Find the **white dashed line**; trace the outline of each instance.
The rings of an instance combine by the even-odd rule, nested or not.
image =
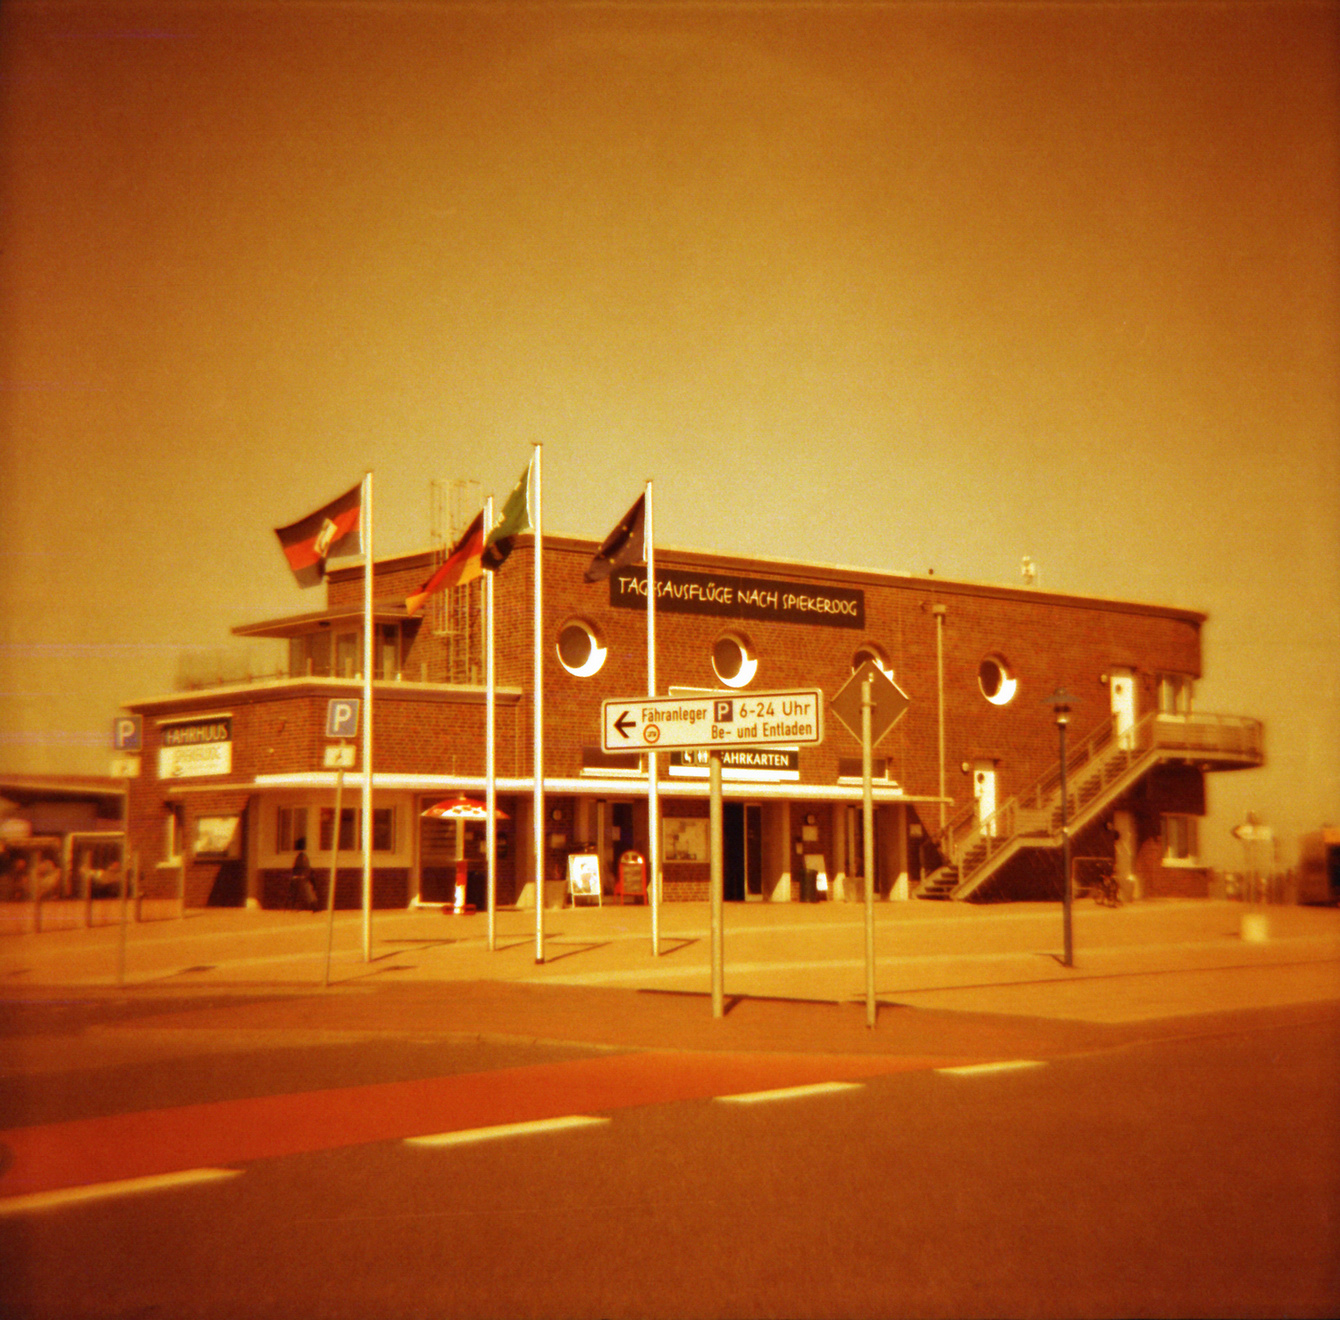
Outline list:
[[[713,1099],[725,1103],[748,1104],[783,1100],[860,1089],[863,1084],[857,1083],[835,1081],[752,1092],[718,1096]]]
[[[550,1132],[607,1124],[611,1121],[608,1117],[574,1115],[548,1119],[470,1129],[406,1138],[405,1144],[414,1146],[437,1147],[468,1144],[496,1139]]]
[[[1027,1060],[1011,1060],[998,1062],[936,1069],[935,1071],[942,1074],[962,1076],[986,1074],[1025,1069],[1044,1066],[1043,1061]]]
[[[242,1170],[215,1168],[200,1168],[161,1175],[72,1187],[0,1199],[0,1216],[54,1209],[89,1201],[170,1189],[229,1179],[239,1175]]]

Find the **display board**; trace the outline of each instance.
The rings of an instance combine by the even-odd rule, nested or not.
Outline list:
[[[594,899],[599,907],[602,899],[599,863],[597,854],[573,854],[568,857],[568,892],[575,906],[582,899]]]

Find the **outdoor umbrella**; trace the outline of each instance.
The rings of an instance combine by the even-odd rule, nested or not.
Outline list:
[[[427,808],[420,814],[426,818],[456,821],[456,874],[453,912],[459,914],[467,910],[465,898],[467,873],[464,845],[464,825],[467,820],[482,821],[487,819],[487,805],[483,802],[462,797],[441,800]],[[495,819],[508,819],[507,814],[500,809],[495,809]]]

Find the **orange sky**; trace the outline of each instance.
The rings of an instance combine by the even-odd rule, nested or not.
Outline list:
[[[379,553],[427,544],[430,478],[468,477],[503,495],[537,439],[545,442],[547,527],[602,537],[648,477],[656,477],[660,542],[1012,584],[1030,554],[1047,589],[1166,603],[1209,611],[1199,706],[1267,720],[1269,768],[1215,779],[1205,853],[1221,866],[1242,863],[1227,831],[1254,808],[1288,836],[1340,816],[1340,12],[1335,4],[611,4],[291,3],[65,4],[12,0],[0,10],[3,140],[0,144],[0,769],[102,771],[117,703],[170,689],[181,648],[230,646],[230,625],[312,607],[292,586],[270,532],[376,471]]]

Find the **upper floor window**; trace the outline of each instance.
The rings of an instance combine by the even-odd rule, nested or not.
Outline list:
[[[1180,674],[1165,673],[1158,675],[1158,711],[1162,714],[1189,714],[1192,706],[1194,680],[1189,676]]]
[[[892,681],[894,674],[890,661],[882,648],[872,643],[865,643],[859,647],[853,655],[851,663],[851,668],[853,673],[860,669],[867,661],[872,662]]]
[[[1006,660],[998,654],[992,654],[985,657],[979,665],[978,676],[979,687],[985,699],[993,705],[1002,706],[1013,700],[1018,688],[1018,680],[1014,677]]]
[[[568,673],[578,677],[588,677],[598,672],[605,662],[607,650],[596,631],[589,623],[581,619],[571,619],[560,630],[557,643],[557,652],[560,662]]]
[[[758,660],[748,639],[741,634],[728,632],[717,639],[712,649],[712,667],[719,681],[731,688],[741,688],[747,686],[754,679],[758,666]]]
[[[289,677],[331,677],[353,679],[361,676],[363,665],[363,630],[359,628],[335,632],[323,630],[289,637]],[[376,679],[393,679],[398,676],[401,664],[401,634],[397,624],[379,624],[375,628],[373,653],[374,675]]]

